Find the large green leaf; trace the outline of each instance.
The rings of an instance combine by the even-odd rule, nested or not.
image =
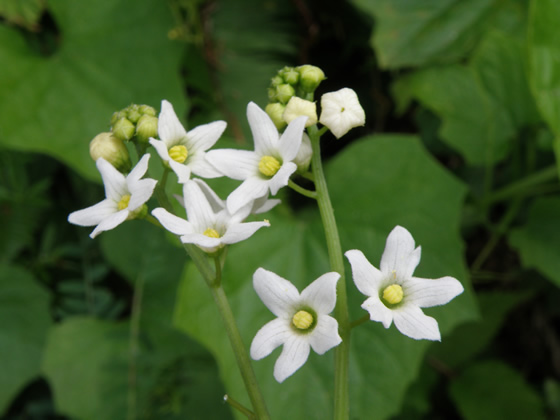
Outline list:
[[[411,137],[388,136],[367,138],[348,148],[329,164],[327,173],[344,249],[359,248],[377,265],[388,233],[397,223],[407,227],[422,246],[425,254],[417,273],[427,277],[452,275],[460,279],[466,287],[464,295],[445,307],[426,311],[438,318],[443,333],[449,332],[456,324],[472,318],[475,312],[462,254],[463,249],[458,230],[464,187],[427,155],[418,140]],[[258,299],[252,287],[252,276],[257,267],[263,267],[291,280],[300,290],[320,275],[329,270],[322,229],[315,209],[311,208],[292,215],[278,212],[270,216],[271,227],[260,231],[247,241],[232,247],[228,253],[223,282],[245,343],[249,346],[255,332],[273,317]],[[428,343],[415,341],[403,336],[392,327],[388,332],[379,324],[369,323],[353,333],[351,369],[352,418],[384,419],[398,412],[407,387],[415,378]],[[332,351],[325,356],[311,355],[307,364],[283,384],[276,383],[272,375],[273,366],[279,351],[254,365],[259,382],[262,386],[273,417],[297,419],[323,419],[332,416]],[[181,285],[176,310],[176,324],[209,348],[217,359],[226,388],[232,397],[248,404],[232,353],[220,320],[206,286],[192,266],[185,274]],[[365,298],[356,291],[349,276],[347,286],[350,292],[351,315],[360,318],[365,312],[359,307]]]
[[[524,266],[537,269],[560,288],[560,260],[558,257],[558,251],[560,248],[560,198],[554,197],[547,198],[539,198],[534,201],[529,211],[528,219],[526,224],[518,228],[511,231],[508,238],[511,245],[518,249]]]
[[[355,4],[376,18],[376,25],[372,40],[373,45],[376,51],[382,68],[394,68],[425,65],[430,63],[455,61],[467,53],[479,35],[480,29],[496,1],[492,0],[475,0],[467,2],[459,0],[431,0],[418,2],[414,0],[380,0],[376,1],[354,0]]]
[[[560,45],[558,41],[558,28],[560,24],[560,2],[553,0],[533,0],[530,7],[528,40],[529,50],[529,71],[531,86],[541,113],[556,135],[560,137]]]
[[[40,373],[40,366],[47,335],[51,322],[48,293],[41,287],[29,272],[20,267],[1,264],[0,269],[0,355],[2,376],[0,374],[0,414],[7,408],[12,399],[22,388],[29,381]]]
[[[529,91],[527,78],[525,74],[525,55],[523,43],[514,36],[498,31],[488,33],[477,49],[468,65],[456,65],[426,68],[407,75],[395,83],[395,91],[401,110],[405,108],[413,97],[440,117],[442,121],[440,132],[442,139],[462,154],[470,164],[478,165],[491,164],[503,159],[510,150],[513,139],[520,129],[539,120],[534,103]]]
[[[524,380],[520,373],[500,361],[485,361],[474,364],[461,373],[451,384],[450,394],[463,418],[467,420],[489,420],[504,419],[519,420],[532,419],[536,420],[544,419],[543,401],[536,392]]]
[[[88,142],[99,132],[108,131],[111,114],[131,103],[147,103],[159,109],[160,100],[165,98],[173,102],[179,115],[186,109],[179,74],[181,48],[167,39],[167,33],[173,23],[170,13],[165,3],[157,0],[138,2],[131,0],[105,0],[81,3],[70,0],[51,0],[48,7],[61,33],[54,37],[55,51],[50,55],[40,55],[18,30],[0,24],[0,65],[3,69],[0,75],[0,144],[13,148],[47,153],[69,165],[82,174],[91,178],[96,176],[95,166],[88,153]]]

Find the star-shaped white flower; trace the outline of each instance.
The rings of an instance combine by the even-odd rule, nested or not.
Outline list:
[[[226,121],[217,121],[199,126],[187,132],[178,119],[171,104],[163,99],[161,112],[158,121],[158,134],[160,141],[150,137],[149,142],[156,150],[163,161],[167,163],[176,174],[180,183],[186,183],[190,178],[191,172],[198,176],[205,178],[215,178],[223,175],[205,160],[206,151],[214,145],[222,134],[226,127]]]
[[[291,122],[280,138],[278,131],[269,116],[252,101],[247,108],[247,116],[255,142],[255,151],[236,150],[232,149],[213,150],[207,153],[207,160],[219,171],[224,175],[233,179],[245,181],[227,198],[227,206],[230,212],[234,213],[251,201],[270,194],[275,195],[279,189],[287,185],[290,177],[297,169],[297,165],[293,162],[300,148],[304,128],[307,117],[300,117]]]
[[[268,221],[243,223],[244,218],[248,216],[251,210],[249,206],[241,208],[239,212],[232,214],[218,204],[220,200],[214,192],[210,194],[216,198],[208,198],[208,192],[204,192],[199,181],[190,180],[184,184],[183,190],[184,202],[188,221],[174,215],[162,208],[153,209],[152,213],[168,231],[180,236],[181,242],[195,244],[207,253],[214,253],[225,245],[239,242],[248,238],[262,227],[270,225]]]
[[[97,226],[89,236],[93,238],[103,231],[111,230],[126,220],[134,218],[142,209],[142,207],[151,196],[158,181],[151,179],[141,179],[147,170],[150,155],[146,153],[126,177],[105,160],[101,158],[97,159],[96,165],[101,175],[105,187],[106,199],[95,205],[72,213],[68,217],[68,221],[73,224],[81,226]]]
[[[428,279],[413,277],[413,273],[420,260],[421,248],[415,248],[415,242],[410,233],[404,227],[396,226],[388,236],[385,249],[381,259],[380,270],[371,265],[360,250],[350,250],[345,253],[352,267],[353,279],[360,292],[370,297],[361,305],[370,313],[370,319],[382,323],[385,328],[389,328],[393,320],[398,330],[405,335],[415,339],[441,340],[440,333],[437,322],[434,318],[425,315],[420,308],[443,305],[464,291],[463,287],[457,279],[448,276],[437,279]]]
[[[276,362],[274,369],[274,377],[278,382],[282,382],[294,373],[306,362],[311,348],[318,354],[322,354],[341,343],[342,340],[338,333],[338,323],[334,318],[328,315],[334,309],[336,302],[336,284],[341,275],[335,272],[326,273],[305,288],[301,294],[292,283],[272,272],[260,268],[254,273],[253,280],[254,288],[263,302],[277,318],[264,325],[257,333],[251,344],[250,353],[253,360],[260,360],[268,355],[279,346],[283,344],[283,350]]]
[[[354,90],[348,88],[344,88],[337,91],[324,94],[321,98],[321,115],[319,121],[323,125],[327,126],[337,139],[341,137],[351,129],[365,124],[365,113],[359,102],[357,95]]]

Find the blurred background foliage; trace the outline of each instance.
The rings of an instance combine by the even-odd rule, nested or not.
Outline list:
[[[388,232],[397,224],[407,227],[424,250],[417,274],[423,277],[457,276],[467,291],[447,306],[426,311],[437,318],[443,333],[442,343],[417,342],[372,322],[354,330],[351,366],[352,419],[560,419],[560,203],[557,160],[560,155],[560,4],[555,0],[327,0],[167,0],[99,0],[91,3],[68,0],[0,0],[0,412],[5,419],[242,419],[222,402],[224,392],[248,405],[225,334],[203,282],[170,236],[141,221],[131,221],[91,241],[88,229],[68,225],[67,214],[97,202],[104,196],[99,176],[88,153],[88,141],[108,128],[112,113],[134,102],[159,107],[162,99],[170,100],[187,128],[222,118],[229,126],[219,145],[252,147],[244,110],[250,100],[264,107],[269,79],[283,66],[310,63],[322,68],[327,76],[316,95],[346,87],[355,89],[367,113],[367,126],[352,131],[341,141],[326,134],[323,145],[328,179],[344,249],[359,248],[377,264]],[[260,265],[290,279],[301,288],[329,269],[321,225],[313,203],[288,191],[281,192],[284,205],[269,214],[272,227],[231,248],[224,272],[225,284],[246,345],[271,315],[252,290],[251,275]],[[332,353],[321,357],[312,354],[306,366],[280,386],[272,378],[273,356],[254,364],[274,419],[325,419],[331,417]],[[351,318],[363,316],[362,296],[350,286]],[[224,196],[236,185],[219,179],[213,186]],[[157,177],[160,165],[152,161],[152,176]]]

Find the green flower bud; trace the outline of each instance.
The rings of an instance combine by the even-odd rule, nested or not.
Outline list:
[[[145,114],[139,120],[136,126],[136,134],[138,141],[143,142],[148,142],[150,137],[156,137],[157,133],[158,125],[158,119],[157,117]]]
[[[130,105],[127,109],[127,119],[133,123],[136,124],[142,115],[139,109],[138,105],[132,104],[134,105]]]
[[[305,92],[310,93],[314,92],[318,86],[325,77],[324,72],[319,68],[315,66],[309,65],[304,65],[297,68],[300,74],[300,86]]]
[[[130,140],[133,136],[135,132],[135,126],[131,121],[126,118],[120,118],[114,125],[113,123],[112,129],[113,135],[124,141]]]
[[[270,102],[277,102],[276,92],[276,88],[269,88],[267,92],[268,94],[269,103]]]
[[[129,172],[131,168],[131,163],[129,153],[127,148],[123,141],[109,132],[105,132],[98,135],[91,141],[89,147],[90,155],[94,161],[101,157],[113,165],[118,170],[121,172]]]
[[[271,87],[275,88],[276,87],[284,83],[284,80],[281,76],[277,75],[271,79]]]
[[[143,115],[156,116],[156,112],[155,108],[152,107],[147,105],[140,105],[139,108],[139,112]]]
[[[300,78],[300,75],[298,71],[297,71],[293,68],[287,68],[283,75],[285,82],[293,86],[297,84]]]
[[[127,115],[125,111],[123,110],[124,111],[120,111],[113,113],[111,120],[111,126],[114,126],[118,120],[119,120],[122,118],[126,118]]]
[[[276,87],[276,97],[277,101],[283,104],[286,104],[291,98],[291,97],[295,95],[295,90],[291,85],[287,84],[283,84]]]
[[[284,110],[285,110],[285,106],[279,103],[269,103],[265,109],[266,112],[272,120],[278,130],[282,129],[287,125],[283,118]]]

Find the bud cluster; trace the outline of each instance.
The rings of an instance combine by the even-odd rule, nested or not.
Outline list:
[[[113,135],[124,141],[128,141],[135,137],[139,142],[144,143],[148,142],[149,138],[157,136],[157,129],[158,119],[154,108],[147,105],[141,105],[133,104],[120,111],[114,113],[111,119],[111,124]]]

